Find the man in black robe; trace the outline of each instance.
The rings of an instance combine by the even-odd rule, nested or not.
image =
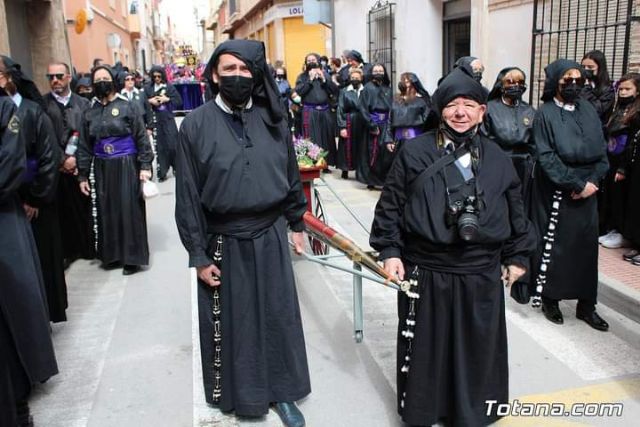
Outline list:
[[[263,416],[272,403],[287,426],[304,426],[304,417],[293,403],[311,393],[303,332],[287,239],[287,224],[293,232],[292,237],[297,252],[301,252],[304,244],[302,219],[306,206],[297,164],[277,86],[266,64],[264,46],[261,42],[248,40],[230,40],[216,47],[204,73],[210,77],[215,99],[191,112],[182,123],[177,153],[176,220],[181,239],[189,254],[189,266],[197,268],[201,353],[206,401],[225,411],[232,411],[241,416]]]
[[[178,136],[178,130],[175,121],[175,116],[173,111],[181,107],[183,102],[181,96],[172,84],[168,83],[165,70],[160,66],[155,66],[150,70],[151,80],[145,87],[144,91],[148,101],[151,106],[152,114],[150,125],[153,132],[153,137],[155,145],[158,165],[157,172],[157,177],[161,182],[167,179],[167,174],[170,167],[174,169],[175,176],[175,155]]]
[[[524,212],[519,181],[510,159],[493,143],[477,133],[486,105],[486,93],[482,86],[461,70],[455,70],[441,82],[433,97],[434,110],[441,117],[438,129],[406,141],[393,163],[376,209],[369,244],[378,251],[388,273],[410,281],[412,292],[399,294],[398,309],[399,316],[397,374],[398,410],[405,422],[412,425],[433,425],[444,417],[445,425],[484,426],[496,419],[495,406],[491,412],[486,402],[492,399],[501,404],[508,401],[508,367],[505,310],[501,276],[510,285],[524,273],[535,241],[531,225]]]
[[[58,372],[50,332],[45,293],[41,275],[37,249],[18,192],[23,180],[26,168],[25,146],[19,135],[20,125],[15,104],[7,97],[0,97],[0,236],[0,322],[0,426],[32,425],[27,400],[33,385],[45,381]],[[0,72],[0,81],[5,76]]]
[[[74,135],[79,136],[83,111],[89,108],[90,102],[86,99],[72,92],[69,87],[71,78],[67,64],[54,62],[49,64],[47,75],[51,90],[44,98],[47,113],[50,118],[54,128],[57,144],[65,154],[61,160],[57,196],[65,266],[67,266],[78,258],[91,259],[95,258],[95,237],[91,212],[91,201],[80,192],[76,178],[77,172],[77,166],[76,155],[77,143]]]
[[[64,263],[57,201],[55,196],[58,180],[58,169],[62,153],[57,143],[52,124],[44,109],[44,101],[34,83],[22,72],[20,64],[5,56],[0,56],[0,70],[5,77],[0,84],[0,92],[10,96],[18,108],[18,115],[22,128],[21,134],[25,144],[27,159],[27,171],[20,193],[28,220],[30,220],[39,255],[47,297],[50,320],[54,322],[66,321],[67,291],[64,273]]]

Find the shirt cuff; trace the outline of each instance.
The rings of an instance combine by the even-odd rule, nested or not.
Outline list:
[[[382,261],[383,260],[390,258],[401,258],[401,256],[402,252],[400,248],[394,247],[389,247],[385,248],[379,252],[378,260]]]
[[[305,230],[305,224],[303,219],[300,219],[300,220],[288,223],[290,228],[292,232],[301,232]]]
[[[189,254],[189,267],[195,267],[208,266],[212,264],[213,264],[213,260],[211,258],[204,254]]]

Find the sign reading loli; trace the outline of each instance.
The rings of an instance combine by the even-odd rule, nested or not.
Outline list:
[[[289,3],[276,5],[267,10],[264,15],[264,23],[265,25],[277,19],[287,18],[292,17],[300,16],[304,16],[304,10],[302,2],[295,2]]]

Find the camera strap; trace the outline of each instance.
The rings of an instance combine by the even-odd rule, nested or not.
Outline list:
[[[466,144],[462,144],[453,151],[440,158],[424,170],[411,184],[411,193],[415,193],[421,190],[426,180],[430,178],[445,167],[456,161],[456,159],[469,152],[469,150]]]

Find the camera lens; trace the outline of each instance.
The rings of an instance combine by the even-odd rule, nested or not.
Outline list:
[[[464,212],[459,216],[457,226],[458,224],[458,233],[461,239],[465,241],[469,241],[473,240],[476,235],[479,228],[478,218],[475,213]]]

